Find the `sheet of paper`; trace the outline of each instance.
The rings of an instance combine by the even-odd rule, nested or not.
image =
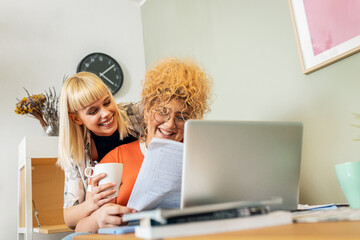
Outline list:
[[[154,138],[150,143],[131,195],[128,202],[127,206],[135,209],[139,211],[160,208],[180,208],[181,188],[182,167],[183,151],[183,143],[170,140],[160,139]]]
[[[297,210],[322,210],[331,209],[335,209],[338,207],[335,204],[331,203],[332,204],[318,205],[310,205],[304,204],[306,205],[298,204],[298,206]]]

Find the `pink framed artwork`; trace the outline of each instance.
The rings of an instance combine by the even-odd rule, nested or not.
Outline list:
[[[295,32],[300,59],[303,73],[307,74],[317,70],[349,56],[360,51],[360,0],[289,0],[289,5]]]

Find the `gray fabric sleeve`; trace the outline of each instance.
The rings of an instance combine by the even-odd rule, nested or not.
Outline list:
[[[128,116],[130,122],[129,126],[130,134],[137,138],[144,134],[143,133],[142,120],[143,122],[143,108],[139,101],[135,103],[130,102],[128,103],[122,103],[118,104],[118,107],[125,110]]]

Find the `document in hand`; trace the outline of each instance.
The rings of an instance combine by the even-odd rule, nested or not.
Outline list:
[[[139,211],[143,210],[159,208],[180,208],[181,190],[182,165],[183,153],[183,143],[170,140],[154,138],[150,143],[140,170],[127,205],[129,207]]]

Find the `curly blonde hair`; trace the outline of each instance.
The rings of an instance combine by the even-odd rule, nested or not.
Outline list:
[[[169,103],[172,99],[183,100],[185,104],[185,109],[183,110],[190,119],[202,119],[204,115],[210,111],[209,105],[210,105],[212,81],[210,77],[191,59],[186,59],[166,58],[161,60],[154,66],[147,71],[143,83],[143,87],[141,95],[142,99],[142,105],[144,106],[144,110],[149,111],[154,109],[158,109]]]

